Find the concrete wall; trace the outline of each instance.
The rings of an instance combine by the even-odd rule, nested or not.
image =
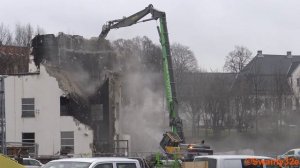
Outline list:
[[[52,155],[60,151],[60,131],[74,131],[74,147],[75,149],[74,154],[82,154],[91,153],[90,145],[93,140],[93,133],[88,127],[75,121],[72,116],[60,116],[60,97],[63,93],[59,88],[58,84],[55,78],[49,76],[44,67],[41,65],[40,74],[36,75],[16,76],[10,76],[5,79],[5,91],[6,123],[7,121],[6,131],[7,142],[22,142],[22,132],[35,132],[35,141],[39,146],[38,155]],[[22,108],[21,110],[22,105],[21,98],[35,98],[35,117],[31,118],[21,118]]]

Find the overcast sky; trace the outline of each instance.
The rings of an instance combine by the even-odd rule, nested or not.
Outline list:
[[[158,9],[167,13],[167,17],[170,42],[178,42],[190,47],[197,57],[200,67],[209,70],[222,70],[226,55],[233,49],[235,45],[242,45],[248,48],[256,55],[256,50],[261,50],[265,53],[278,54],[285,54],[288,50],[295,54],[300,55],[300,0],[155,0],[151,1],[143,0],[0,0],[0,21],[9,26],[12,30],[15,24],[19,23],[23,24],[30,23],[34,26],[38,25],[46,30],[46,32],[55,34],[62,32],[81,35],[87,38],[97,36],[101,31],[101,27],[106,21],[119,18],[130,15],[143,9],[151,3]],[[107,38],[112,40],[120,38],[131,38],[137,36],[149,36],[154,42],[158,43],[158,36],[156,28],[156,21],[142,23],[126,28],[111,31]]]

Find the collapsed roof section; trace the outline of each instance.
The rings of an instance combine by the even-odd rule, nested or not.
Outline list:
[[[83,98],[86,98],[95,92],[96,88],[100,86],[103,81],[105,72],[113,69],[114,64],[116,61],[116,56],[110,46],[109,42],[104,40],[100,42],[95,39],[86,40],[82,36],[74,35],[67,35],[63,33],[60,33],[56,38],[53,34],[41,35],[36,35],[32,41],[32,54],[34,57],[34,61],[38,69],[41,63],[45,66],[49,74],[57,79],[61,89],[67,93],[74,93]]]
[[[71,114],[67,114],[73,116],[81,122],[90,125],[91,123],[90,112],[92,103],[89,99],[95,95],[101,96],[101,94],[96,94],[106,79],[105,75],[112,71],[116,60],[116,56],[111,47],[109,42],[105,40],[101,41],[97,41],[96,39],[85,39],[81,36],[75,35],[68,35],[60,32],[58,36],[52,34],[40,35],[35,36],[32,41],[32,54],[34,58],[35,65],[39,68],[42,63],[51,77],[52,75],[58,82],[59,86],[65,94],[61,99],[61,102]]]

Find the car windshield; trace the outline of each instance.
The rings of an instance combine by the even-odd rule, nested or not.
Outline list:
[[[216,168],[217,166],[217,161],[216,159],[206,158],[196,158],[195,157],[194,162],[198,162],[196,163],[197,165],[197,167],[202,167],[206,165],[208,165],[205,167],[212,168]]]
[[[91,164],[92,163],[83,162],[69,161],[67,162],[61,161],[57,162],[50,162],[43,166],[43,168],[88,168]]]

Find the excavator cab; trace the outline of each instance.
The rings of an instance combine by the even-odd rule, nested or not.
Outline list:
[[[184,161],[192,161],[194,157],[194,156],[205,155],[211,155],[213,154],[213,150],[211,149],[209,145],[199,144],[187,144],[183,143],[183,141],[178,135],[178,134],[171,132],[166,132],[163,136],[163,138],[160,143],[160,146],[163,150],[166,155],[171,156],[175,154],[176,154]]]
[[[163,136],[163,138],[160,143],[160,147],[163,149],[164,153],[168,154],[172,154],[179,153],[180,151],[180,149],[179,144],[183,142],[183,140],[176,134],[172,132],[166,132]]]
[[[180,149],[181,157],[182,161],[193,161],[195,156],[212,155],[213,155],[213,151],[209,145],[201,144],[180,144]]]

